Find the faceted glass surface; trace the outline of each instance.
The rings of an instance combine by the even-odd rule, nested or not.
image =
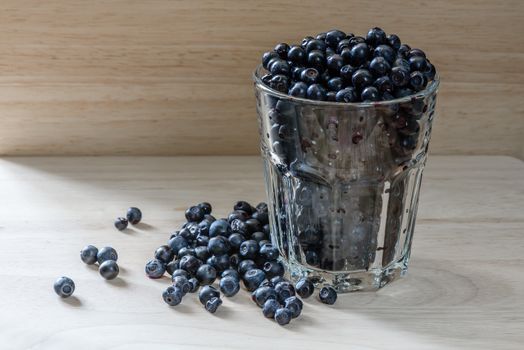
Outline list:
[[[264,161],[272,238],[278,247],[294,279],[307,275],[320,283],[332,283],[339,292],[378,289],[406,271],[414,228],[421,180],[427,154],[435,108],[438,77],[424,90],[415,95],[390,101],[350,104],[314,101],[284,95],[264,85],[260,79],[263,70],[260,66],[254,74],[262,157]]]

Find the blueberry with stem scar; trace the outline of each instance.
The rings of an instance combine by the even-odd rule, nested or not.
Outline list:
[[[64,276],[59,278],[54,282],[54,284],[53,288],[56,294],[63,298],[65,298],[70,297],[73,293],[75,289],[75,285],[72,279]]]

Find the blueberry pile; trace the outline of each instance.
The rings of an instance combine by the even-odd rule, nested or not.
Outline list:
[[[116,262],[118,259],[118,255],[115,249],[111,247],[105,247],[99,250],[95,246],[91,245],[88,245],[82,249],[80,253],[80,257],[83,262],[89,265],[97,263],[99,264],[99,272],[101,276],[107,280],[111,280],[117,277],[119,273],[119,268]]]
[[[339,30],[333,30],[319,34],[315,37],[306,36],[300,45],[279,44],[271,51],[264,53],[262,57],[262,65],[269,72],[262,77],[262,81],[271,88],[292,96],[314,100],[344,102],[381,101],[408,96],[424,89],[429,81],[433,80],[436,74],[435,68],[430,62],[423,51],[401,43],[400,38],[394,34],[387,35],[382,29],[376,27],[369,30],[365,37],[345,33]]]
[[[238,201],[227,218],[217,219],[211,215],[212,209],[210,203],[201,203],[186,210],[185,215],[187,221],[181,228],[172,234],[167,244],[159,247],[155,250],[153,259],[146,263],[145,272],[148,277],[154,279],[161,278],[166,272],[171,275],[172,283],[162,294],[162,298],[168,305],[173,306],[180,304],[187,293],[198,293],[199,300],[207,311],[214,314],[222,303],[221,296],[233,297],[240,291],[241,285],[251,293],[253,302],[262,308],[263,315],[274,320],[280,325],[284,325],[300,315],[303,305],[301,298],[308,298],[314,293],[315,287],[309,279],[302,279],[295,286],[284,278],[285,268],[279,257],[279,250],[271,244],[267,204],[261,203],[254,207],[244,201]],[[336,300],[336,292],[334,297],[329,293],[320,293],[319,300],[330,305]]]

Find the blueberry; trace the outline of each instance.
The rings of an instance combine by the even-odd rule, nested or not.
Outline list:
[[[433,80],[436,74],[436,71],[434,66],[428,61],[426,70],[423,73],[426,78],[426,80]]]
[[[401,67],[408,71],[410,70],[409,62],[405,59],[400,57],[396,59],[393,64],[394,67]]]
[[[212,210],[212,207],[210,203],[206,202],[201,202],[203,203],[199,203],[197,206],[201,208],[205,215],[211,214]]]
[[[369,71],[370,69],[371,73],[378,77],[382,76],[386,74],[390,71],[391,67],[389,63],[382,57],[376,57],[370,62],[369,67]]]
[[[238,271],[241,276],[242,276],[249,270],[258,268],[254,261],[249,259],[245,259],[240,262],[238,267]]]
[[[276,276],[283,276],[285,272],[285,268],[282,262],[278,261],[266,261],[263,266],[263,270],[269,279]]]
[[[426,58],[426,54],[421,49],[413,48],[415,49],[411,49],[408,54],[408,57],[412,57],[419,56],[425,58]]]
[[[315,38],[315,39],[323,41],[325,41],[326,36],[326,32],[320,32],[322,33],[318,33]]]
[[[231,231],[234,233],[239,233],[245,236],[248,236],[249,231],[246,222],[242,221],[239,219],[235,219],[230,223]],[[280,126],[277,124],[275,124],[274,127],[277,127],[277,134],[280,135],[280,129],[286,126]]]
[[[238,233],[234,233],[230,235],[228,239],[232,251],[233,251],[237,252],[239,249],[241,244],[245,241],[245,237],[242,234]]]
[[[417,138],[413,136],[402,136],[400,139],[400,143],[401,147],[402,147],[409,150],[414,150],[417,146]]]
[[[334,51],[336,50],[330,47],[327,47],[325,51],[325,57],[328,58],[333,55],[337,53],[338,52]]]
[[[284,43],[280,43],[275,46],[274,50],[279,56],[279,57],[283,59],[287,59],[288,57],[288,52],[290,48],[288,44]]]
[[[288,298],[292,296],[295,296],[295,290],[293,286],[290,282],[286,281],[278,282],[275,286],[275,291],[277,295],[279,302],[284,303],[284,301]]]
[[[187,278],[185,279],[189,278],[189,273],[188,275],[187,271],[180,269],[175,269],[172,274],[172,281],[173,281],[175,277],[181,276]]]
[[[198,269],[202,264],[202,261],[195,257],[191,255],[186,255],[180,259],[180,269],[186,270],[191,276],[195,275],[195,274]]]
[[[80,252],[80,256],[82,261],[87,264],[91,265],[97,262],[97,258],[98,250],[95,246],[91,245],[86,245]]]
[[[54,289],[55,293],[61,297],[66,298],[72,295],[75,289],[75,285],[73,281],[73,280],[67,277],[64,276],[59,278],[54,282]]]
[[[154,256],[157,259],[165,263],[168,263],[173,260],[174,254],[172,250],[169,246],[165,245],[163,245],[156,249]]]
[[[210,256],[210,255],[207,249],[207,246],[198,246],[194,248],[195,256],[196,257],[202,261],[206,261]]]
[[[292,64],[299,65],[301,65],[305,63],[306,57],[306,53],[304,49],[302,47],[298,46],[292,46],[287,53],[287,57],[288,61],[292,62]]]
[[[230,224],[233,220],[237,220],[236,219],[244,222],[248,219],[250,218],[250,213],[249,215],[246,211],[240,210],[235,210],[229,214],[227,220]],[[278,120],[279,118],[278,122],[281,124],[287,122],[285,121],[280,119],[283,119],[281,115],[279,115]]]
[[[251,218],[247,220],[246,219],[245,223],[248,233],[252,234],[252,233],[263,230],[262,229],[262,225],[257,219]],[[279,129],[279,135],[281,138],[285,138],[291,135],[292,134],[287,125],[282,125]],[[284,131],[283,128],[287,128]]]
[[[289,309],[292,313],[292,318],[296,318],[301,314],[303,307],[303,303],[297,296],[293,296],[288,298],[284,301],[284,306]]]
[[[183,237],[181,236],[175,236],[169,240],[168,245],[172,250],[175,255],[177,255],[181,248],[188,247],[189,245],[188,241]]]
[[[267,299],[262,308],[263,315],[267,318],[274,318],[275,313],[277,309],[281,308],[281,306],[279,302],[274,299]]]
[[[411,89],[407,88],[403,88],[399,89],[396,89],[394,92],[395,99],[396,98],[401,98],[412,95],[414,93]]]
[[[381,28],[375,27],[369,30],[366,36],[366,42],[370,45],[374,46],[378,46],[387,42],[386,34]]]
[[[114,225],[117,229],[121,231],[127,228],[128,224],[128,220],[127,219],[122,217],[119,217],[115,220]]]
[[[374,81],[373,86],[377,88],[377,89],[380,93],[389,92],[393,91],[393,85],[389,77],[387,76],[383,76],[378,78]]]
[[[162,261],[158,259],[153,259],[148,262],[145,266],[145,272],[148,277],[153,279],[157,279],[162,277],[164,275],[165,271],[165,263]]]
[[[336,51],[340,54],[344,49],[348,49],[351,47],[350,42],[350,40],[346,38],[347,39],[343,39],[337,44],[337,48]]]
[[[177,276],[172,278],[173,286],[176,288],[180,289],[183,295],[187,294],[190,290],[191,290],[192,286],[188,279],[184,276]]]
[[[335,303],[337,299],[337,293],[335,289],[333,287],[329,286],[325,286],[320,290],[319,294],[319,298],[322,303],[326,304],[331,305]]]
[[[316,83],[319,79],[319,73],[317,69],[313,68],[307,68],[302,71],[300,78],[304,83],[308,84],[312,84]]]
[[[210,227],[209,232],[209,237],[224,236],[228,236],[230,232],[230,228],[229,223],[225,220],[220,219],[213,222]]]
[[[213,215],[209,214],[205,214],[204,216],[204,220],[208,221],[210,224],[217,220],[216,219]],[[209,208],[212,206],[208,203],[203,202],[205,203],[203,204],[209,204]],[[206,212],[206,208],[203,207],[204,212]],[[198,205],[200,206],[204,203],[202,203]]]
[[[401,43],[400,38],[395,34],[391,34],[387,36],[387,43],[395,50],[399,50]]]
[[[212,266],[207,264],[204,264],[200,266],[196,272],[196,277],[200,283],[200,284],[205,285],[209,285],[213,283],[216,279],[217,275],[217,273],[216,269]]]
[[[398,87],[402,87],[408,84],[409,80],[409,71],[404,68],[405,67],[395,66],[397,67],[393,67],[390,74],[390,78],[393,85]]]
[[[185,215],[186,219],[190,222],[199,222],[203,219],[205,214],[203,209],[201,207],[197,206],[192,206],[185,211]]]
[[[228,239],[223,236],[218,236],[211,238],[209,241],[208,247],[207,247],[210,254],[217,255],[222,255],[228,253],[230,249],[230,245]]]
[[[190,288],[189,293],[194,293],[199,290],[198,289],[200,285],[200,284],[197,278],[193,277],[194,278],[190,278],[188,281],[190,285]]]
[[[189,242],[191,242],[195,240],[197,236],[197,235],[194,230],[190,230],[187,226],[183,228],[180,231],[178,235],[182,237],[188,241]],[[192,226],[191,224],[190,226]]]
[[[226,254],[222,254],[224,255],[219,255],[217,256],[215,255],[211,257],[207,260],[207,264],[208,264],[214,267],[217,271],[219,273],[231,267],[230,257]]]
[[[314,100],[323,101],[326,99],[326,90],[319,84],[313,84],[308,87],[306,95],[308,99]]]
[[[262,286],[258,288],[253,292],[252,296],[253,300],[259,307],[263,307],[266,301],[270,299],[274,299],[275,300],[277,299],[277,295],[275,291],[272,287],[266,286]]]
[[[269,217],[267,212],[266,212],[257,211],[252,214],[252,219],[254,219],[258,221],[262,226],[268,224],[269,220]],[[302,84],[306,85],[305,86],[306,91],[308,86],[303,83],[299,82],[296,84]]]
[[[274,276],[274,277],[270,279],[270,283],[273,287],[277,285],[278,283],[283,282],[287,282],[284,278],[283,276]]]
[[[314,292],[315,288],[313,283],[310,279],[306,278],[302,278],[296,283],[295,287],[296,293],[302,298],[309,298]]]
[[[242,242],[239,249],[239,255],[244,259],[251,259],[251,260],[255,258],[259,249],[259,246],[257,241],[253,240],[249,240]]]
[[[305,98],[306,96],[307,89],[308,85],[303,82],[295,82],[291,87],[288,92],[289,95],[292,96],[300,98]]]
[[[221,278],[230,277],[234,278],[239,281],[240,280],[240,276],[237,270],[233,269],[225,269],[221,274]]]
[[[327,82],[327,86],[329,90],[334,91],[335,93],[342,89],[343,87],[343,82],[342,78],[338,77],[333,77]]]
[[[344,60],[341,55],[335,54],[333,54],[327,58],[327,67],[330,73],[333,74],[338,74],[340,70],[344,64]]]
[[[174,260],[166,265],[166,271],[171,275],[173,275],[174,272],[179,269],[179,266],[180,260]]]
[[[233,207],[233,208],[235,211],[239,210],[243,211],[249,215],[251,215],[253,211],[253,206],[252,208],[251,204],[246,201],[237,201]]]
[[[361,94],[361,100],[364,101],[379,101],[380,99],[380,94],[376,87],[371,86],[367,86],[369,87],[364,88]]]
[[[406,44],[401,44],[397,52],[397,56],[403,58],[407,58],[409,55],[409,53],[411,50],[410,46]]]
[[[271,51],[269,52],[265,52],[262,56],[262,64],[265,69],[268,69],[268,65],[271,60],[279,57],[278,53],[275,52],[275,51]]]
[[[268,204],[264,202],[261,202],[257,204],[255,208],[258,212],[263,212],[267,213],[268,211]]]
[[[367,59],[369,55],[369,51],[368,47],[365,43],[361,43],[352,47],[350,51],[348,57],[348,63],[355,67],[362,65]]]
[[[291,69],[291,77],[293,81],[298,81],[300,80],[300,76],[302,72],[305,68],[306,67],[298,66],[292,66]]]
[[[282,75],[286,76],[290,74],[290,67],[289,65],[286,61],[279,59],[278,59],[271,61],[269,69],[271,74],[276,75]]]
[[[349,65],[345,65],[340,69],[339,74],[343,81],[349,84],[350,82],[351,84],[353,73],[354,73],[356,69],[353,66]]]
[[[104,247],[98,251],[97,258],[98,263],[100,264],[106,261],[110,260],[117,261],[118,259],[118,255],[115,249],[111,247]]]
[[[175,306],[181,303],[183,296],[183,295],[182,291],[178,288],[171,286],[169,286],[162,294],[163,299],[167,304],[171,306]]]
[[[198,247],[205,247],[206,251],[207,250],[207,246],[209,242],[209,236],[206,236],[202,234],[199,234],[196,238],[196,243]]]
[[[249,270],[243,275],[243,279],[244,285],[247,290],[251,292],[255,290],[262,283],[266,277],[264,272],[262,270],[254,268],[254,269]]]
[[[212,298],[206,302],[205,307],[206,310],[211,313],[215,313],[220,305],[222,304],[222,300],[218,297],[214,297]]]
[[[381,45],[377,47],[376,47],[373,53],[374,57],[381,57],[385,59],[390,64],[394,62],[396,58],[396,56],[395,52],[390,46],[386,45]]]
[[[336,96],[337,92],[333,91],[328,91],[326,94],[326,101],[335,102],[336,100]]]
[[[199,301],[200,301],[202,305],[206,305],[207,301],[208,301],[213,298],[220,298],[220,293],[215,287],[208,285],[209,286],[204,286],[200,289],[199,294]]]
[[[261,77],[261,80],[265,85],[269,86],[271,78],[272,78],[272,75],[270,74],[266,74]]]
[[[265,235],[268,235],[269,237],[270,233],[270,228],[269,224],[267,224],[263,226],[263,232],[267,234]]]
[[[313,51],[321,51],[319,52],[325,51],[326,47],[326,45],[324,41],[316,39],[312,39],[307,42],[305,49],[308,54]]]
[[[239,264],[241,261],[241,259],[238,253],[236,253],[229,256],[229,258],[230,268],[234,268],[234,269],[238,268]]]
[[[361,43],[365,43],[366,42],[365,38],[364,38],[360,36],[356,36],[349,38],[349,43],[350,47],[352,47],[356,45]]]
[[[330,47],[334,49],[336,49],[337,48],[340,41],[346,38],[346,34],[343,32],[339,30],[331,30],[326,33],[325,39],[325,43]]]
[[[355,71],[352,77],[352,82],[354,87],[360,90],[364,89],[365,87],[369,86],[373,83],[373,79],[374,80],[372,75],[368,70],[364,69],[357,69],[359,70]]]
[[[269,87],[273,89],[283,93],[287,93],[289,87],[289,83],[288,78],[284,75],[278,74],[280,75],[274,75],[271,79],[269,83]]]
[[[267,261],[273,261],[279,258],[279,253],[278,248],[277,248],[271,244],[266,244],[260,248],[259,251],[260,255]]]
[[[105,260],[99,267],[99,272],[101,276],[107,280],[111,280],[115,278],[116,278],[119,273],[119,268],[117,264],[114,260]]]
[[[208,236],[209,234],[209,229],[212,223],[212,222],[205,219],[198,223],[198,230],[199,234],[205,235]]]
[[[291,322],[292,317],[292,311],[286,308],[280,308],[275,311],[275,313],[274,318],[277,323],[282,326],[287,324]]]
[[[222,278],[219,283],[220,289],[223,294],[227,297],[231,297],[238,293],[240,289],[240,287],[239,280],[234,277],[230,275]]]
[[[382,97],[381,95],[383,101],[386,101],[391,100],[395,98],[390,91],[386,91],[382,93]]]
[[[326,58],[323,52],[322,52],[318,50],[314,50],[310,52],[309,51],[307,58],[307,62],[308,66],[316,69],[319,71],[323,71],[326,67]]]
[[[311,36],[307,36],[303,38],[301,42],[301,46],[304,50],[305,49],[309,41],[315,39]]]
[[[424,57],[420,56],[413,56],[409,58],[410,71],[411,69],[412,73],[414,71],[425,71],[427,68],[427,61]]]
[[[422,73],[418,71],[415,71],[410,74],[410,79],[409,83],[411,87],[414,91],[419,91],[423,89],[425,85],[426,81],[425,82],[425,77]]]

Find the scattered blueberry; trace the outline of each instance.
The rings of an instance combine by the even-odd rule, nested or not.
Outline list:
[[[264,280],[266,278],[265,274],[262,270],[254,268],[249,270],[243,275],[243,279],[244,285],[247,290],[251,292],[253,291],[260,286],[260,285]]]
[[[105,260],[99,267],[99,272],[102,277],[107,280],[111,280],[117,277],[119,273],[119,268],[115,260]]]
[[[213,222],[210,227],[209,232],[209,237],[224,236],[229,236],[230,230],[229,223],[225,220],[220,219]]]
[[[272,299],[277,300],[277,295],[275,291],[272,287],[266,286],[260,286],[254,291],[253,292],[252,296],[253,300],[259,307],[263,307],[265,303],[268,299]]]
[[[128,224],[128,220],[126,218],[122,217],[119,217],[115,220],[114,225],[117,229],[121,231],[127,228]]]
[[[172,238],[169,240],[168,245],[172,250],[174,254],[174,255],[178,255],[178,253],[181,248],[188,247],[189,245],[188,241],[183,237],[181,236],[176,236]]]
[[[240,276],[237,270],[235,269],[227,269],[222,272],[220,277],[222,278],[229,277],[227,276],[234,278],[239,281],[240,280]]]
[[[287,298],[284,302],[284,306],[292,312],[292,318],[297,318],[301,313],[303,307],[303,303],[298,297],[294,296]]]
[[[200,284],[196,277],[192,277],[194,278],[190,278],[188,281],[190,285],[189,293],[194,293],[199,290],[198,289],[200,286]]]
[[[211,313],[215,313],[220,305],[222,304],[222,300],[218,297],[212,297],[211,299],[206,302],[205,307],[206,310]]]
[[[135,207],[130,207],[127,211],[126,215],[128,222],[134,225],[138,224],[141,220],[142,218],[142,214],[141,210]]]
[[[118,260],[118,255],[115,249],[111,247],[104,247],[98,251],[97,258],[97,262],[100,264],[104,262],[109,260],[116,261]]]
[[[290,282],[286,281],[278,282],[275,286],[275,291],[277,295],[279,302],[283,303],[286,299],[292,296],[295,296],[295,290],[293,286]]]
[[[87,264],[91,265],[97,262],[97,258],[98,250],[95,246],[91,245],[86,245],[80,252],[80,256],[82,261]]]
[[[175,277],[179,276],[182,276],[186,278],[189,278],[189,275],[187,271],[181,269],[177,269],[171,273],[172,279],[172,281]]]
[[[182,276],[177,276],[172,279],[173,285],[175,287],[181,290],[182,294],[184,295],[191,291],[193,287],[192,285],[186,277]]]
[[[208,285],[209,286],[204,286],[200,289],[199,294],[199,300],[204,307],[208,301],[213,298],[216,297],[216,298],[220,298],[220,293],[215,287]]]
[[[227,297],[231,297],[238,293],[240,289],[240,285],[238,279],[231,275],[223,277],[220,281],[219,285],[221,292]]]
[[[251,259],[251,260],[255,258],[259,249],[259,246],[257,241],[253,240],[249,240],[242,242],[239,249],[239,255],[244,259]]]
[[[217,273],[216,269],[212,266],[207,264],[204,264],[200,266],[196,272],[196,277],[201,285],[209,285],[213,283],[216,279],[217,275]]]
[[[290,323],[290,322],[292,318],[292,311],[287,308],[280,308],[275,311],[274,318],[277,323],[282,326]]]
[[[153,279],[157,279],[162,277],[164,275],[165,271],[165,263],[162,261],[158,259],[153,259],[148,262],[145,267],[145,272],[148,277]]]
[[[280,261],[266,261],[263,266],[263,270],[266,275],[267,278],[270,279],[276,276],[283,276],[285,272],[285,268],[282,262]]]
[[[171,306],[175,306],[181,303],[183,297],[183,293],[180,289],[173,286],[169,286],[162,294],[163,299],[167,304]]]
[[[176,260],[169,262],[166,266],[166,272],[167,272],[171,275],[173,275],[174,272],[179,269],[179,266],[180,260]]]
[[[319,294],[319,298],[322,303],[326,304],[331,305],[335,303],[337,298],[337,293],[335,289],[333,287],[329,286],[325,286],[320,290]]]
[[[216,255],[220,255],[225,254],[229,251],[230,247],[229,242],[224,236],[217,236],[210,239],[207,247],[210,254]]]
[[[195,275],[195,274],[198,269],[202,264],[202,261],[195,257],[191,255],[186,255],[180,259],[180,269],[186,270],[187,271],[189,275]]]
[[[161,245],[155,252],[154,257],[159,260],[163,261],[164,263],[168,263],[172,261],[174,256],[172,249],[169,246],[165,245]]]
[[[55,293],[61,297],[65,298],[70,297],[73,293],[75,289],[75,284],[72,279],[64,276],[59,278],[54,282],[54,289]]]
[[[309,298],[314,292],[315,288],[313,283],[310,279],[306,278],[301,278],[295,285],[295,289],[297,294],[302,298]]]

